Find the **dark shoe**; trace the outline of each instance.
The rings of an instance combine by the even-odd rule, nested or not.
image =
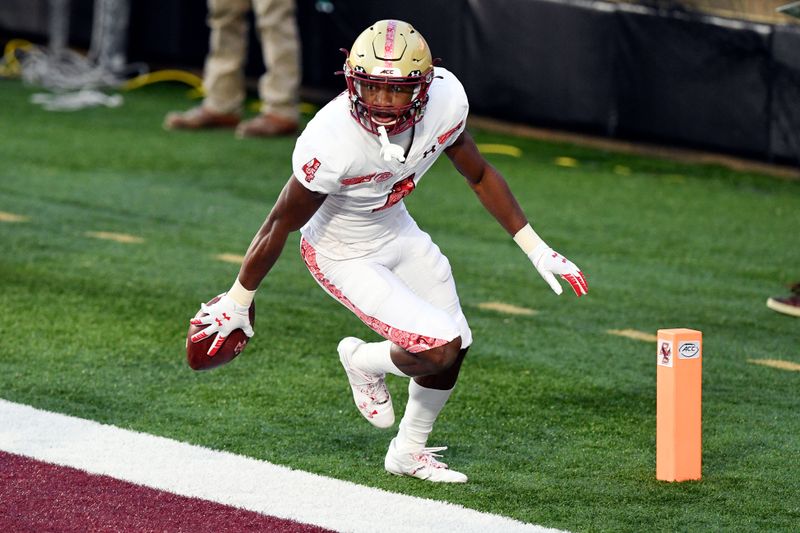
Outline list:
[[[262,114],[254,118],[240,123],[236,129],[236,137],[241,138],[283,136],[296,134],[299,126],[298,121],[273,114]]]
[[[767,300],[767,305],[769,308],[781,313],[793,316],[800,317],[800,282],[791,287],[792,294],[785,297],[772,297]]]
[[[185,112],[171,112],[166,115],[163,126],[166,130],[181,129],[233,128],[239,124],[240,118],[237,113],[216,113],[202,106],[198,106]]]

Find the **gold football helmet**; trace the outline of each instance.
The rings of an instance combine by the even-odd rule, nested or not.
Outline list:
[[[433,77],[433,59],[425,39],[408,23],[397,20],[382,20],[373,24],[361,33],[353,44],[343,68],[348,88],[352,115],[361,126],[373,133],[378,134],[377,127],[384,126],[390,136],[406,130],[422,119],[428,99],[428,90]]]

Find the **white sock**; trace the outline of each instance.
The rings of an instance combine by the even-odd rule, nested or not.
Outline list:
[[[371,343],[365,343],[361,345],[356,349],[351,358],[351,365],[358,370],[365,373],[375,375],[384,375],[388,373],[398,376],[405,377],[410,377],[401,371],[393,362],[391,358],[390,351],[392,345],[391,341],[386,340],[381,342]]]
[[[404,453],[418,451],[425,447],[429,435],[438,416],[454,389],[446,390],[430,389],[422,387],[412,379],[409,384],[409,396],[404,415],[400,423],[398,435],[395,439],[395,445],[399,451]]]

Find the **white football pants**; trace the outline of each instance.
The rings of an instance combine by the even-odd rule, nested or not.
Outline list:
[[[411,218],[410,223],[393,241],[368,255],[353,259],[333,260],[313,248],[305,239],[301,239],[301,252],[307,267],[315,279],[327,292],[360,318],[364,323],[380,335],[412,353],[416,353],[440,346],[460,336],[463,349],[472,343],[472,335],[461,308],[449,262],[428,234],[419,229]]]

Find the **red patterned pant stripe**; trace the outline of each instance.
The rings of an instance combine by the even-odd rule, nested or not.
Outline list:
[[[369,327],[384,338],[412,353],[419,353],[446,344],[449,340],[439,339],[410,332],[395,328],[377,319],[366,314],[357,307],[329,280],[325,276],[318,265],[315,250],[306,240],[301,239],[301,253],[304,261],[311,274],[329,293],[344,305]]]

